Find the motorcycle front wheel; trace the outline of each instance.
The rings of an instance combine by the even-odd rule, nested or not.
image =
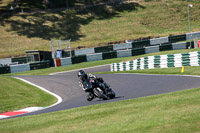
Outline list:
[[[86,97],[87,101],[92,101],[94,99],[94,95],[92,94],[88,94]]]

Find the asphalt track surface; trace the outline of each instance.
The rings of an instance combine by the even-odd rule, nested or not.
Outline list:
[[[78,107],[98,104],[117,101],[142,97],[160,94],[178,91],[188,89],[200,87],[200,77],[185,76],[165,75],[156,75],[134,74],[101,74],[96,76],[102,77],[113,89],[116,93],[116,98],[109,100],[100,100],[96,98],[92,101],[88,102],[86,99],[86,93],[79,87],[77,75],[77,70],[74,71],[66,72],[53,75],[43,76],[17,76],[31,82],[44,88],[60,96],[63,101],[59,104],[50,108],[26,114],[19,116],[35,115],[37,114],[53,112]],[[94,68],[84,69],[86,73],[110,71],[110,66],[108,65],[106,66],[96,67]]]

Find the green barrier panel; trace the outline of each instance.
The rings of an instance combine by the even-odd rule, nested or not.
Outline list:
[[[159,46],[159,50],[162,51],[172,50],[173,48],[172,49],[172,44],[163,44]]]
[[[167,37],[169,38],[169,42],[172,43],[178,42],[181,41],[186,41],[186,34],[182,34],[182,35],[171,36]]]
[[[175,67],[174,63],[167,63],[167,66],[170,67]]]
[[[113,52],[108,52],[102,53],[103,60],[106,59],[118,58],[117,57],[117,52],[115,51],[111,51]]]
[[[190,42],[186,42],[186,47],[187,49],[192,48],[194,48],[194,41],[191,41],[191,44]],[[190,45],[191,45],[191,46],[190,47]]]
[[[69,57],[70,57],[70,51],[62,51],[62,58]]]
[[[75,50],[72,50],[71,53],[72,57],[75,56]]]
[[[83,62],[87,62],[87,60],[86,55],[82,55],[78,56],[75,56],[71,58],[72,60],[72,64],[80,63]]]
[[[132,49],[132,56],[140,55],[145,54],[145,48],[136,48]]]
[[[137,48],[146,46],[150,46],[150,40],[143,40],[139,41],[136,41],[132,43],[132,48]]]
[[[13,63],[14,62],[18,62],[18,64],[22,64],[27,63],[27,58],[25,57],[20,57],[18,58],[13,58],[11,59]]]
[[[45,62],[40,62],[30,63],[30,69],[33,70],[39,69],[48,68],[50,67],[50,61],[43,61]]]
[[[8,66],[4,67],[0,67],[0,74],[3,74],[10,73],[10,67]]]
[[[71,53],[72,58],[74,55],[75,57],[75,52],[76,51],[72,50],[70,54],[70,52],[71,51],[62,51],[62,58],[69,57],[70,57],[70,55]]]
[[[111,46],[106,46],[98,47],[94,48],[95,52],[96,53],[100,53],[113,51],[113,45],[109,45]]]

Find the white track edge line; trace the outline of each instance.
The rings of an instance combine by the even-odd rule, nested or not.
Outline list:
[[[44,108],[45,109],[52,107],[61,103],[62,102],[62,98],[58,95],[52,92],[51,92],[48,90],[40,86],[30,82],[31,81],[28,81],[24,79],[17,77],[13,77],[15,78],[25,82],[38,88],[52,95],[57,98],[58,101],[56,103]]]

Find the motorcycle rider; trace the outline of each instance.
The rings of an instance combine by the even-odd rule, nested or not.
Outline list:
[[[85,92],[89,93],[87,97],[93,98],[94,97],[92,93],[90,92],[92,91],[88,91],[86,85],[85,83],[84,85],[84,81],[88,79],[91,79],[96,81],[97,82],[104,83],[101,85],[105,85],[104,89],[105,88],[109,88],[109,86],[104,81],[101,77],[97,77],[94,75],[90,74],[86,74],[83,70],[79,70],[77,74],[77,75],[79,79],[79,85]],[[105,93],[107,90],[108,89],[105,89]]]

